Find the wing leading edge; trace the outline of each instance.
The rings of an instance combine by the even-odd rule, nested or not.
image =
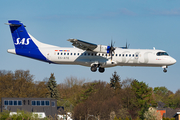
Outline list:
[[[80,49],[84,50],[88,50],[92,51],[97,48],[98,45],[91,43],[80,40],[76,39],[69,39],[66,41],[70,41],[72,44],[74,46]]]

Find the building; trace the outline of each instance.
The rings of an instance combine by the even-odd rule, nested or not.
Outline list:
[[[180,112],[177,112],[174,116],[175,120],[180,120]]]
[[[30,112],[44,112],[46,116],[52,116],[57,115],[57,103],[56,99],[46,98],[2,98],[1,101],[1,113],[4,110],[8,110],[12,112],[17,112],[17,110],[22,110]]]

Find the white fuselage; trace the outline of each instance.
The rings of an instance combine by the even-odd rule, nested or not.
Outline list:
[[[110,54],[98,53],[89,51],[85,51],[77,48],[54,47],[48,49],[46,48],[39,48],[41,52],[49,61],[51,61],[56,64],[73,64],[77,65],[90,66],[93,64],[99,64],[103,67],[123,66],[146,66],[159,67],[168,66],[173,64],[177,61],[175,59],[169,56],[164,55],[160,56],[156,56],[157,52],[165,52],[161,50],[157,50],[137,49],[128,49],[116,48],[114,55],[113,53],[112,61],[109,55]]]

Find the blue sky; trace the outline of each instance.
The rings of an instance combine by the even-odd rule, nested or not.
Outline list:
[[[178,69],[180,58],[179,52],[180,50],[180,1],[176,0],[108,0],[52,0],[54,1],[46,0],[18,0],[14,1],[10,0],[0,0],[0,31],[1,39],[0,50],[1,56],[0,61],[1,70],[9,70],[13,71],[21,69],[24,70],[30,70],[30,73],[34,75],[34,80],[41,81],[46,77],[50,77],[50,73],[54,73],[56,78],[57,83],[62,83],[66,77],[74,76],[80,79],[86,78],[89,81],[98,80],[109,81],[112,74],[115,70],[120,75],[121,79],[132,78],[146,83],[151,87],[164,86],[174,92],[179,89],[180,80],[179,67]],[[72,47],[71,43],[66,40],[70,38],[76,38],[97,44],[109,45],[112,38],[115,42],[115,46],[124,46],[126,42],[130,43],[130,48],[139,49],[152,49],[154,48],[164,50],[168,52],[170,56],[174,57],[178,62],[174,65],[169,67],[167,73],[162,72],[163,69],[159,67],[156,68],[152,67],[119,67],[107,68],[103,74],[98,72],[92,73],[88,67],[67,65],[57,65],[49,64],[35,60],[7,53],[7,49],[14,48],[14,47],[10,31],[8,26],[3,24],[12,19],[22,21],[26,26],[27,31],[38,40],[42,42],[63,47]]]

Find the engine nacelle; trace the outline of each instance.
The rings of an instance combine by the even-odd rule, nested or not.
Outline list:
[[[92,51],[102,53],[109,53],[110,51],[110,46],[100,45],[99,45]]]

